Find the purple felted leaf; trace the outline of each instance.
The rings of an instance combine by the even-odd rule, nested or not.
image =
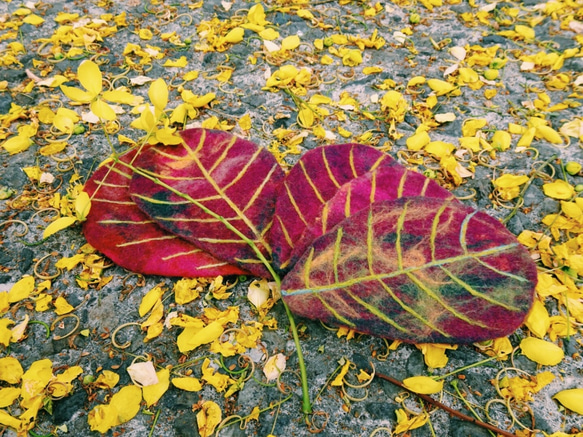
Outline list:
[[[281,270],[289,269],[294,261],[291,255],[295,252],[302,252],[306,245],[300,242],[307,228],[315,226],[327,201],[346,183],[365,174],[385,161],[392,161],[391,157],[369,146],[358,144],[342,144],[319,147],[306,152],[294,166],[286,176],[278,191],[273,224],[269,237],[273,247],[274,264]]]
[[[325,233],[342,220],[377,201],[395,199],[406,196],[423,196],[443,198],[453,198],[452,194],[432,180],[418,173],[408,170],[387,155],[370,146],[359,144],[342,144],[320,147],[304,154],[288,174],[279,190],[276,206],[274,224],[269,237],[273,247],[275,265],[284,271],[292,266],[314,239]]]
[[[127,166],[112,161],[99,168],[86,183],[85,190],[92,198],[92,207],[82,229],[88,242],[118,265],[134,272],[167,276],[193,277],[241,274],[246,273],[237,267],[218,260],[194,245],[163,230],[138,208],[130,197],[129,188],[132,172]],[[137,149],[133,149],[121,156],[120,161],[130,163],[135,157]]]
[[[493,218],[451,199],[441,199],[425,197],[410,197],[376,203],[344,220],[336,227],[316,240],[286,276],[282,284],[282,296],[292,311],[298,315],[332,324],[350,326],[359,332],[411,342],[468,343],[501,337],[512,333],[524,320],[532,303],[537,276],[536,267],[529,255],[512,234]]]
[[[227,228],[221,220],[206,213],[198,206],[175,192],[186,195],[222,217],[254,243],[267,259],[271,261],[271,248],[265,236],[272,223],[276,188],[285,175],[274,157],[266,150],[249,141],[238,138],[226,132],[202,129],[191,129],[182,132],[183,144],[172,146],[155,146],[147,149],[137,157],[134,165],[172,188],[174,192],[142,175],[134,174],[130,186],[132,198],[144,212],[166,230],[197,245],[218,258],[237,265],[258,276],[269,277],[269,272],[246,241]]]

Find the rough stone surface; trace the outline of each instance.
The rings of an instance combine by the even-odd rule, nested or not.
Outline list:
[[[59,89],[33,85],[31,90],[20,88],[30,83],[25,69],[38,76],[67,75],[69,86],[80,86],[74,76],[81,61],[95,55],[90,49],[79,58],[60,60],[50,54],[51,47],[41,45],[60,25],[54,20],[61,11],[96,19],[126,12],[128,25],[97,44],[104,77],[111,82],[115,76],[162,78],[172,85],[171,109],[179,103],[177,88],[181,87],[199,95],[214,91],[218,97],[211,107],[201,109],[197,123],[215,116],[233,128],[232,132],[280,152],[292,150],[282,142],[304,131],[308,134],[297,148],[298,153],[325,143],[297,125],[297,104],[287,93],[263,91],[266,78],[280,66],[288,63],[311,68],[320,79],[303,98],[319,93],[338,101],[344,92],[377,118],[372,120],[351,113],[341,121],[331,116],[324,127],[336,136],[335,142],[348,142],[369,131],[375,144],[397,159],[422,119],[411,110],[395,128],[400,137],[391,138],[391,125],[376,102],[386,92],[377,87],[386,79],[393,79],[409,103],[426,101],[430,89],[407,90],[407,81],[416,76],[444,79],[443,71],[455,61],[447,49],[455,45],[498,46],[511,59],[501,72],[497,95],[487,102],[481,90],[461,87],[462,96],[440,96],[433,113],[455,112],[457,119],[431,129],[431,138],[457,144],[465,119],[487,118],[489,133],[534,113],[524,105],[545,90],[553,103],[580,99],[581,89],[549,90],[544,87],[549,74],[522,72],[515,51],[539,52],[545,47],[499,35],[496,31],[512,29],[514,25],[465,26],[458,16],[493,4],[482,0],[443,5],[430,12],[419,3],[383,2],[384,11],[367,20],[363,11],[376,2],[313,2],[314,23],[278,6],[288,1],[264,2],[267,16],[283,37],[299,34],[302,44],[290,60],[275,61],[266,56],[260,37],[246,29],[245,40],[223,52],[201,52],[193,47],[200,42],[196,26],[206,20],[244,16],[255,2],[207,0],[200,2],[99,2],[55,0],[38,4],[35,12],[46,20],[41,26],[23,24],[17,37],[0,38],[0,55],[6,52],[9,43],[21,40],[27,51],[16,56],[20,63],[0,66],[0,118],[16,105],[31,109],[47,99],[55,112],[61,102],[81,113],[85,106],[71,106]],[[74,337],[54,339],[75,327],[73,318],[58,320],[54,310],[37,312],[31,299],[3,315],[19,322],[27,315],[42,323],[30,323],[24,340],[1,349],[0,356],[16,356],[25,369],[38,359],[49,358],[56,370],[79,364],[85,372],[75,381],[72,395],[52,402],[52,413],[40,410],[35,435],[93,437],[86,420],[90,410],[131,381],[126,370],[135,357],[149,357],[160,366],[172,365],[177,373],[189,369],[198,378],[203,358],[221,361],[204,346],[182,358],[176,345],[177,327],[146,344],[139,326],[125,326],[116,337],[118,344],[131,342],[127,350],[114,347],[111,334],[124,323],[142,323],[137,310],[144,293],[162,282],[169,290],[177,279],[146,276],[144,284],[127,293],[128,272],[113,265],[103,273],[113,279],[103,287],[83,289],[77,281],[82,267],[61,271],[52,281],[50,292],[53,297],[63,296],[73,305],[80,324]],[[459,386],[469,402],[476,404],[483,418],[486,401],[499,398],[492,382],[503,368],[516,367],[533,375],[544,370],[516,351],[513,361],[491,361],[476,367],[467,367],[488,357],[474,345],[447,351],[449,362],[444,369],[429,369],[416,346],[404,344],[386,354],[388,343],[378,338],[358,336],[348,341],[319,323],[298,319],[314,411],[314,427],[328,420],[319,436],[334,437],[369,436],[378,428],[395,429],[397,409],[421,412],[420,402],[397,387],[376,377],[366,390],[346,387],[347,395],[329,383],[343,358],[356,363],[348,378],[355,385],[357,371],[374,364],[376,371],[400,380],[417,375],[445,375],[463,368]],[[255,373],[236,394],[226,397],[209,386],[194,394],[171,387],[157,405],[142,410],[134,419],[106,434],[129,436],[198,436],[196,415],[203,401],[215,401],[225,416],[248,416],[256,406],[263,410],[258,420],[250,420],[244,430],[237,423],[221,430],[219,436],[309,436],[302,410],[298,362],[285,311],[280,302],[268,313],[278,321],[277,329],[264,332],[261,345],[256,351]],[[54,215],[49,212],[37,213],[36,204],[17,206],[24,192],[40,194],[47,188],[32,184],[21,169],[36,165],[59,178],[50,188],[64,182],[57,191],[65,197],[73,169],[60,169],[56,160],[41,154],[42,141],[13,156],[0,149],[0,186],[15,190],[15,196],[0,202],[0,291],[6,291],[25,274],[37,275],[37,283],[55,273],[54,261],[75,255],[85,242],[79,226],[69,228],[42,242],[42,233]],[[503,220],[509,213],[508,207],[493,206],[491,180],[504,172],[529,175],[547,161],[524,195],[524,204],[506,225],[515,235],[524,230],[543,231],[540,221],[546,214],[559,212],[560,202],[543,196],[541,187],[555,175],[561,177],[561,163],[573,160],[582,162],[581,143],[572,137],[570,146],[561,148],[537,139],[527,151],[516,151],[516,135],[509,151],[482,155],[483,164],[474,155],[475,175],[456,188],[447,180],[440,181],[456,194],[469,204]],[[557,378],[529,401],[537,429],[549,433],[583,429],[583,417],[563,410],[551,397],[562,389],[580,387],[583,372],[581,332],[558,342],[565,349],[566,359],[549,369]],[[312,41],[335,34],[369,37],[375,28],[387,43],[379,50],[365,49],[361,66],[346,67],[336,55],[332,66],[323,66],[319,60],[327,51],[316,52]],[[112,150],[100,127],[80,121],[86,132],[69,137],[66,154],[84,180]],[[206,307],[240,306],[240,320],[257,321],[257,313],[244,297],[252,278],[242,278],[227,301],[201,298],[187,305],[176,305],[171,297],[164,301],[166,313],[176,310],[196,317]],[[445,412],[424,404],[430,411],[432,431],[428,425],[408,432],[412,436],[488,437],[486,430],[452,418]],[[126,72],[123,53],[127,43],[158,46],[171,60],[185,55],[189,64],[183,68],[163,67],[164,59]],[[536,28],[537,41],[553,41],[555,51],[579,46],[574,32],[559,28],[557,22],[544,22]],[[285,354],[288,366],[279,383],[267,383],[263,375],[264,355]],[[97,376],[102,369],[117,371],[121,378],[118,387],[107,391],[82,384],[83,376]],[[581,117],[580,106],[545,114],[556,130],[566,121]],[[448,376],[441,401],[452,408],[471,414],[449,384],[455,376]],[[0,124],[0,144],[36,115],[31,112],[14,123]],[[490,409],[491,421],[503,429],[511,426],[510,414],[499,403]],[[138,141],[143,132],[128,128],[135,116],[128,111],[120,116],[120,133]],[[23,2],[0,2],[0,36],[9,30],[2,25]],[[407,165],[423,173],[440,167],[436,158],[424,156]],[[583,69],[582,56],[566,59],[561,70],[574,79]],[[539,0],[525,0],[520,3],[497,3],[497,12],[508,6],[532,11],[544,4]],[[162,33],[174,33],[193,44],[178,48],[160,37]],[[220,83],[213,78],[220,71],[219,66],[235,68],[230,82]],[[239,117],[249,113],[254,127],[246,133],[236,125]],[[177,86],[183,73],[193,70],[201,72],[197,80]],[[381,66],[384,71],[375,76],[361,73],[364,66]],[[403,44],[394,33],[410,26],[413,32]],[[139,39],[139,29],[150,28],[155,35],[149,42]],[[510,337],[513,347],[529,334],[525,328]],[[147,98],[148,84],[132,88],[133,93]],[[28,224],[28,234],[20,236],[21,226],[6,220],[22,220]],[[420,13],[421,23],[409,25],[411,11]],[[300,155],[290,152],[283,161],[292,165]],[[339,125],[354,134],[348,139],[338,134]],[[581,175],[567,178],[574,185],[583,183]],[[531,415],[520,413],[522,423],[531,424]],[[278,139],[276,128],[292,130]],[[15,405],[5,408],[17,416],[21,410]],[[115,86],[128,86],[128,80],[120,77]],[[239,370],[237,359],[224,361]],[[558,314],[557,307],[548,307],[552,315]],[[318,28],[318,19],[330,28]],[[2,435],[15,436],[14,431],[6,430]],[[390,435],[385,429],[375,436]],[[433,45],[445,43],[440,51]]]

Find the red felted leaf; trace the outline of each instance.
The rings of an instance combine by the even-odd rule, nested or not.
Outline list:
[[[86,183],[85,189],[92,198],[92,207],[83,228],[87,241],[117,264],[132,271],[147,274],[188,277],[228,275],[246,273],[239,268],[218,260],[190,243],[163,230],[138,208],[130,197],[129,188],[132,172],[127,166],[112,161],[98,169]],[[137,149],[133,149],[119,158],[121,162],[130,163],[135,157]]]
[[[295,314],[328,323],[350,326],[360,332],[411,342],[469,343],[508,335],[522,323],[531,305],[536,281],[536,268],[528,253],[496,219],[451,199],[440,199],[424,197],[410,197],[376,203],[342,221],[338,226],[316,240],[286,276],[282,284],[282,296]]]
[[[278,193],[273,227],[270,236],[274,252],[274,260],[277,267],[284,271],[292,266],[314,239],[325,233],[343,219],[377,201],[395,199],[406,196],[423,196],[445,198],[453,198],[453,195],[432,180],[418,173],[408,170],[390,157],[370,146],[359,144],[341,144],[321,147],[308,152],[302,156],[286,177]]]
[[[256,275],[268,277],[269,273],[248,243],[226,227],[223,222],[207,213],[177,192],[188,196],[222,217],[255,244],[267,259],[271,261],[271,249],[264,235],[271,225],[275,199],[275,189],[285,175],[272,154],[249,141],[244,140],[222,131],[199,129],[192,129],[181,132],[185,143],[175,146],[155,146],[147,149],[136,158],[135,166],[171,187],[174,192],[142,175],[134,174],[130,187],[133,199],[144,212],[168,231],[196,244],[218,258],[238,265]]]

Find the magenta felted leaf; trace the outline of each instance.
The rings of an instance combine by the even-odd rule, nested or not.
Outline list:
[[[290,268],[304,252],[314,239],[325,233],[343,219],[377,201],[395,199],[406,196],[423,196],[445,198],[453,198],[452,194],[432,180],[418,173],[408,170],[386,154],[370,146],[359,144],[341,144],[321,147],[305,153],[287,175],[279,189],[275,212],[274,224],[269,236],[274,251],[274,261],[277,267],[284,271]]]
[[[271,261],[271,248],[265,236],[272,223],[276,188],[284,177],[284,173],[273,156],[266,150],[249,141],[238,138],[226,132],[202,129],[191,129],[181,132],[184,143],[176,146],[155,146],[142,151],[135,160],[135,166],[177,191],[188,196],[222,217],[254,243],[267,259]],[[218,258],[239,266],[258,276],[269,277],[269,273],[248,243],[226,227],[224,223],[203,211],[200,207],[190,201],[142,175],[134,174],[130,186],[130,191],[139,208],[166,230],[197,245]]]
[[[237,267],[218,260],[190,243],[163,230],[138,208],[131,198],[129,192],[129,186],[132,175],[131,169],[121,164],[112,161],[98,169],[86,183],[85,190],[92,198],[92,208],[83,226],[85,237],[89,243],[117,264],[134,272],[167,276],[195,277],[239,274],[246,273]],[[137,148],[119,157],[121,162],[129,163],[135,158]]]
[[[283,280],[281,295],[295,314],[333,324],[349,326],[360,332],[411,342],[469,343],[508,335],[520,326],[529,311],[536,283],[536,268],[529,255],[512,234],[493,218],[451,199],[409,197],[396,200],[380,201],[346,219],[314,242]]]

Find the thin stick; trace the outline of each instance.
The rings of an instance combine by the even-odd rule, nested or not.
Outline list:
[[[481,427],[497,433],[500,435],[507,437],[516,437],[515,434],[505,431],[494,426],[464,414],[447,406],[440,402],[435,400],[427,395],[416,393],[407,388],[398,380],[387,375],[377,372],[375,375],[415,395],[425,401],[447,412],[451,415],[462,420],[469,422]]]

